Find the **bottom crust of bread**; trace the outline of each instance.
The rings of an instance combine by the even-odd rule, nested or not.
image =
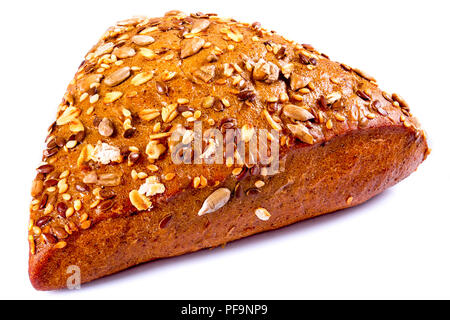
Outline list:
[[[197,214],[203,202],[211,192],[220,187],[188,190],[173,197],[169,202],[150,211],[142,212],[135,215],[113,218],[100,222],[89,229],[72,236],[63,250],[50,248],[30,256],[29,274],[32,285],[39,290],[52,290],[66,287],[68,277],[67,268],[72,265],[79,266],[81,273],[81,282],[84,283],[119,271],[141,263],[182,254],[216,246],[261,232],[279,228],[302,220],[360,204],[400,181],[412,173],[425,158],[428,150],[425,138],[403,127],[388,126],[353,131],[324,143],[311,146],[299,146],[290,151],[286,158],[284,171],[269,178],[264,187],[256,194],[234,195],[224,207],[215,212],[201,216]],[[271,215],[267,221],[260,220],[255,214],[256,208],[266,208]],[[230,177],[221,186],[234,190],[237,181],[235,177]],[[243,183],[248,186],[253,184],[256,178],[249,176]],[[161,222],[161,216],[167,217]]]

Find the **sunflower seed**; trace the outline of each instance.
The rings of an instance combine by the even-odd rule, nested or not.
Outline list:
[[[409,106],[405,100],[399,95],[393,92],[392,97],[393,100],[398,102],[401,108],[403,108],[407,110],[409,110]]]
[[[352,68],[354,72],[361,76],[363,78],[364,78],[369,81],[376,81],[376,79],[365,72],[357,68]]]
[[[268,112],[265,108],[263,111],[263,114],[265,118],[272,128],[278,131],[281,131],[282,129],[281,125],[276,122]]]
[[[219,188],[207,197],[198,213],[199,217],[205,214],[214,212],[223,207],[229,200],[231,195],[231,191],[229,189],[225,188]]]

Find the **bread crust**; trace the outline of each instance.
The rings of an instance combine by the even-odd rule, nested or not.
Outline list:
[[[128,20],[109,30],[87,56],[70,85],[58,112],[57,123],[51,126],[42,165],[33,184],[29,241],[30,245],[29,275],[32,284],[38,291],[65,288],[68,277],[67,268],[72,265],[80,267],[82,284],[141,263],[213,247],[257,233],[279,228],[306,219],[362,203],[411,174],[426,157],[429,152],[425,136],[417,121],[410,114],[409,107],[401,97],[381,91],[373,78],[362,71],[334,62],[308,45],[298,45],[259,27],[199,14],[191,16],[172,12],[162,18]],[[263,175],[260,170],[253,174],[233,174],[238,165],[174,165],[168,155],[166,139],[155,139],[163,152],[160,157],[153,158],[155,150],[148,151],[152,134],[164,134],[164,130],[155,130],[158,121],[171,130],[178,125],[189,126],[187,119],[199,110],[203,122],[220,129],[226,119],[232,119],[237,127],[249,126],[253,128],[278,129],[281,139],[280,155],[284,170],[274,175]],[[148,196],[142,205],[153,203],[148,209],[138,208],[131,198],[131,190],[138,190],[145,180],[138,177],[138,172],[154,175],[165,191]],[[204,215],[197,214],[206,198],[219,188],[232,190],[231,198],[222,208]],[[203,108],[204,98],[214,95],[214,108]],[[169,121],[163,117],[171,117],[170,103],[175,103],[179,114]],[[271,217],[264,221],[254,213],[259,207]],[[106,162],[94,153],[100,149],[111,158]],[[217,71],[211,79],[205,67],[212,67]],[[134,161],[131,153],[139,153],[139,160]],[[171,72],[177,73],[175,77],[165,81]],[[246,85],[239,88],[239,76]],[[94,171],[95,181],[88,181]],[[251,171],[245,165],[241,172]]]

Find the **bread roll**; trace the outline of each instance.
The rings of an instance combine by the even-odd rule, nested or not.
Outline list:
[[[79,268],[82,283],[149,261],[213,247],[260,232],[274,229],[312,217],[360,204],[403,179],[413,172],[429,153],[425,136],[417,121],[411,116],[408,104],[399,95],[383,92],[373,77],[358,69],[333,61],[310,45],[296,43],[265,29],[258,23],[249,24],[202,13],[188,15],[173,10],[160,18],[135,18],[119,22],[107,31],[85,57],[58,108],[56,120],[49,128],[43,158],[33,182],[29,234],[29,274],[32,285],[39,290],[51,290],[66,287],[72,266]],[[262,154],[227,152],[220,163],[219,135],[233,146],[248,146],[261,129],[268,131],[268,162],[264,163]],[[200,148],[200,163],[177,162],[176,154],[193,146],[196,140]],[[213,135],[197,136],[194,130],[199,123],[204,132],[212,128]],[[237,137],[226,138],[226,129],[240,129]],[[279,169],[271,167],[276,161]]]

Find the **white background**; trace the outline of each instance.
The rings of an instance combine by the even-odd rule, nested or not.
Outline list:
[[[449,39],[449,1],[437,1],[257,1],[149,1],[78,1],[3,1],[0,10],[0,61],[1,167],[0,272],[0,298],[76,299],[81,298],[209,299],[389,298],[450,298],[450,282],[449,137],[450,94]],[[27,274],[27,231],[29,191],[40,158],[47,127],[54,119],[57,106],[84,55],[108,27],[117,21],[136,15],[159,16],[171,9],[179,9],[189,12],[214,12],[248,22],[261,21],[263,25],[301,43],[310,43],[333,59],[362,69],[375,76],[383,89],[403,95],[428,133],[432,150],[430,157],[412,176],[375,198],[357,207],[229,244],[225,247],[149,263],[85,285],[79,291],[37,292],[30,286]]]

